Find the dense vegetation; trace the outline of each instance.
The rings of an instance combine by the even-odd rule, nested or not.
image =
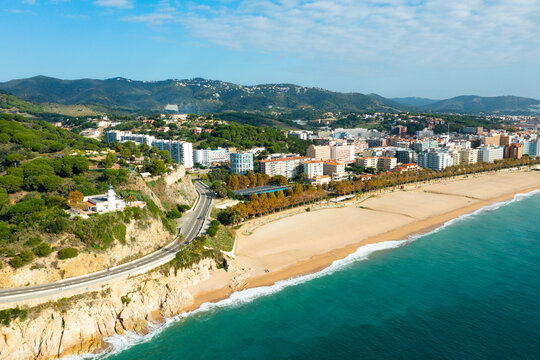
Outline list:
[[[422,130],[428,127],[428,123],[432,118],[436,118],[444,120],[444,124],[435,124],[433,130],[435,134],[441,134],[451,132],[462,133],[465,127],[482,127],[485,129],[502,129],[506,124],[499,119],[489,119],[485,117],[472,115],[420,114],[417,116],[409,114],[402,114],[403,118],[398,123],[407,127],[407,134],[414,135],[416,131]],[[385,116],[376,120],[363,118],[353,113],[332,123],[333,127],[354,128],[358,127],[373,128],[382,131],[390,131],[391,127],[396,125],[396,119],[391,116]],[[407,121],[409,116],[413,116],[413,121]]]
[[[202,260],[207,258],[214,259],[218,265],[218,267],[226,267],[226,261],[220,250],[209,248],[207,238],[207,237],[203,235],[196,238],[188,245],[182,248],[176,255],[169,265],[171,265],[176,269],[183,269],[188,268]]]
[[[288,84],[274,84],[251,86],[245,86],[199,78],[182,80],[171,80],[147,82],[116,78],[104,80],[85,79],[68,81],[41,76],[27,79],[13,80],[0,84],[0,88],[30,101],[64,104],[83,104],[109,110],[139,112],[144,111],[163,111],[165,104],[177,104],[182,113],[197,113],[231,111],[265,111],[272,109],[299,110],[309,108],[326,111],[391,111],[404,108],[395,102],[375,95],[367,95],[356,93],[339,93],[317,88],[311,88]]]
[[[4,91],[0,90],[0,109],[7,110],[16,110],[23,113],[38,114],[43,113],[43,108],[39,105],[37,105],[19,98]]]
[[[54,127],[43,121],[27,119],[19,115],[0,114],[0,168],[3,172],[0,176],[0,255],[8,259],[10,265],[16,268],[29,264],[37,257],[46,257],[56,250],[58,259],[62,260],[78,255],[78,248],[104,250],[116,241],[126,244],[126,225],[133,220],[143,221],[152,217],[162,220],[166,228],[172,233],[176,233],[175,214],[165,215],[148,196],[135,191],[125,194],[126,202],[138,200],[147,202],[147,208],[129,207],[122,212],[93,215],[86,219],[76,216],[71,218],[65,210],[81,208],[84,196],[104,193],[109,185],[126,186],[129,181],[129,165],[126,160],[133,156],[144,156],[143,167],[155,174],[165,171],[165,164],[171,162],[169,154],[147,146],[137,146],[132,143],[116,144],[117,153],[92,151],[86,156],[77,155],[79,150],[102,150],[103,144],[81,137],[69,131]],[[73,245],[61,249],[53,248],[50,244],[62,234],[68,235]]]
[[[248,125],[232,124],[227,125],[221,125],[217,127],[210,133],[203,133],[196,139],[199,143],[199,148],[233,147],[241,149],[247,149],[257,147],[265,147],[269,153],[279,153],[283,152],[296,153],[304,156],[310,143],[310,142],[293,137],[286,137],[283,132],[277,129],[257,127]]]

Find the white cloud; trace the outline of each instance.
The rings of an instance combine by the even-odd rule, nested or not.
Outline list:
[[[242,0],[235,4],[201,10],[196,7],[191,8],[181,17],[185,27],[196,35],[213,43],[235,49],[252,50],[298,56],[332,58],[339,58],[351,61],[367,61],[398,64],[455,64],[463,66],[502,65],[525,58],[531,60],[540,58],[540,2],[535,0],[416,0]]]
[[[130,0],[96,0],[92,3],[95,5],[105,7],[110,7],[124,9],[132,8],[134,3]]]
[[[179,15],[177,9],[173,6],[172,6],[168,0],[161,0],[155,8],[153,12],[145,14],[128,16],[124,17],[122,20],[129,22],[140,23],[145,23],[149,25],[161,25],[166,22],[174,22],[179,21]]]

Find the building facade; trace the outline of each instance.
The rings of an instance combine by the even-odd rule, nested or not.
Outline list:
[[[310,159],[306,157],[294,156],[296,157],[289,157],[270,159],[261,160],[259,163],[261,173],[269,175],[271,177],[279,175],[283,176],[287,178],[293,178],[299,175],[305,171],[303,165],[306,160]]]
[[[253,171],[254,167],[253,157],[253,153],[245,152],[236,152],[230,154],[230,173],[245,175],[248,171]]]
[[[331,161],[327,161],[323,163],[323,174],[331,177],[333,180],[338,181],[343,179],[345,175],[345,165],[346,164],[332,160]]]
[[[518,143],[515,143],[507,145],[504,148],[504,155],[503,153],[504,158],[521,159],[523,155],[523,145]]]
[[[354,145],[333,145],[335,146],[331,146],[331,158],[332,160],[336,160],[339,162],[346,162],[346,163],[355,161],[354,160],[355,150]]]
[[[502,147],[493,147],[485,146],[487,147],[482,147],[478,149],[479,153],[478,157],[478,161],[487,162],[494,162],[495,160],[499,160],[503,159],[504,155],[504,148]]]
[[[304,162],[303,166],[303,170],[309,179],[312,179],[324,175],[323,168],[323,161],[317,160],[311,160],[313,161],[308,161]]]
[[[323,160],[323,161],[332,159],[331,158],[331,151],[330,146],[326,145],[310,145],[307,150],[307,157],[318,160]]]
[[[206,166],[209,166],[218,163],[229,162],[230,158],[229,149],[225,148],[218,148],[216,149],[201,149],[193,151],[193,162]]]

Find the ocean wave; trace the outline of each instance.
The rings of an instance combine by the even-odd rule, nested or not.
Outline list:
[[[105,342],[109,344],[109,348],[102,354],[87,354],[64,358],[71,360],[100,359],[115,355],[137,345],[151,340],[171,325],[191,316],[223,308],[239,306],[253,301],[259,298],[279,292],[289,287],[294,286],[322,277],[333,274],[337,271],[342,270],[357,262],[368,260],[370,255],[376,252],[398,248],[441,230],[451,225],[486,212],[493,211],[514,202],[520,201],[540,193],[540,189],[531,192],[517,194],[510,200],[493,203],[485,206],[473,212],[465,214],[450,220],[433,230],[427,233],[411,236],[404,240],[394,240],[365,245],[360,247],[353,253],[342,259],[337,260],[327,267],[318,272],[275,282],[273,285],[252,288],[232,293],[228,298],[214,303],[203,303],[198,309],[167,319],[164,324],[155,325],[149,323],[150,329],[149,333],[143,335],[131,331],[121,335],[116,334],[110,337],[104,338]]]

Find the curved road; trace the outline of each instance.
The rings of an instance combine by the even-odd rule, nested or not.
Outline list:
[[[201,233],[205,226],[210,213],[213,197],[213,191],[201,182],[197,180],[195,184],[199,197],[192,210],[184,215],[179,221],[180,228],[183,238],[176,240],[164,247],[150,254],[136,260],[105,270],[46,284],[18,288],[0,289],[0,303],[4,303],[30,299],[45,296],[58,294],[65,291],[97,284],[104,283],[121,276],[140,274],[168,262],[173,259],[180,248],[188,244]]]

